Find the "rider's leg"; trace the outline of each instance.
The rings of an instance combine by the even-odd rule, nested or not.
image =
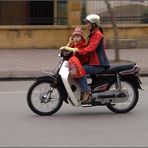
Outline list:
[[[89,86],[88,85],[87,81],[87,77],[85,76],[81,78],[79,78],[79,83],[81,88],[84,93],[83,95],[82,102],[87,102],[89,97],[91,93],[91,90]],[[92,74],[99,73],[105,70],[105,68],[103,67],[95,66],[85,65],[83,66],[86,72],[86,74]]]
[[[105,67],[97,66],[88,65],[84,65],[83,67],[85,70],[87,75],[88,74],[94,74],[103,72],[105,69]]]
[[[85,76],[80,78],[79,79],[79,83],[81,88],[83,92],[88,91],[90,90],[90,86],[89,88],[87,81],[87,77]]]

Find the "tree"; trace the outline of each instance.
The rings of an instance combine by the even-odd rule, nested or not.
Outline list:
[[[114,35],[115,41],[114,39],[115,51],[115,61],[119,61],[120,60],[119,53],[119,49],[118,34],[116,22],[113,11],[112,12],[111,6],[108,0],[104,0],[104,1],[106,5],[110,16],[113,29]]]

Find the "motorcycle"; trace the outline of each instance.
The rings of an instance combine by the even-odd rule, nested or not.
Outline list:
[[[82,94],[80,86],[77,80],[70,75],[68,67],[68,60],[72,55],[72,53],[61,51],[59,55],[61,59],[56,68],[54,72],[50,73],[46,73],[46,75],[39,77],[32,85],[29,89],[27,95],[27,101],[28,105],[33,112],[37,114],[42,116],[51,115],[57,112],[60,108],[64,102],[71,105],[75,107],[87,107],[102,106],[106,106],[110,110],[115,113],[126,113],[132,110],[136,105],[138,101],[139,97],[139,89],[141,89],[141,82],[139,77],[139,73],[140,69],[136,63],[120,64],[118,63],[114,64],[110,64],[110,67],[101,73],[94,74],[88,77],[88,82],[91,88],[91,94],[88,103],[86,104],[81,103]]]

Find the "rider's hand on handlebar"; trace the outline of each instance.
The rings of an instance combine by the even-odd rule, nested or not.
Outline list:
[[[75,56],[79,56],[79,52],[77,51],[73,53]]]

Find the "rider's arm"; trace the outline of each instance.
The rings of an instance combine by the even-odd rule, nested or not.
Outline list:
[[[74,51],[78,51],[78,48],[66,47],[65,48],[66,50],[76,52]]]
[[[97,47],[100,43],[103,37],[102,33],[98,31],[99,32],[97,32],[91,36],[88,44],[87,47],[83,48],[83,49],[78,51],[79,53],[79,55],[85,55],[96,50]]]
[[[64,46],[60,48],[60,50],[64,50],[71,51],[75,52],[79,50],[78,48],[75,48]]]

